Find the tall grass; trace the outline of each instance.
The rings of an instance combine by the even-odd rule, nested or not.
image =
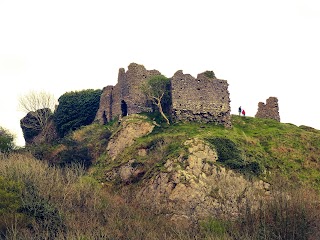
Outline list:
[[[1,232],[0,239],[194,239],[195,233],[191,230],[186,231],[172,225],[163,217],[152,214],[150,210],[128,203],[122,198],[109,191],[107,187],[103,186],[87,175],[83,169],[77,165],[62,169],[50,166],[45,162],[39,161],[28,155],[13,155],[7,156],[0,155],[0,176],[7,180],[20,183],[22,187],[20,194],[21,201],[11,221],[5,221],[5,228]],[[5,217],[0,210],[0,218]]]
[[[307,187],[293,187],[284,182],[282,178],[278,178],[278,183],[273,185],[269,199],[265,199],[265,201],[261,201],[260,206],[257,211],[252,211],[249,205],[244,209],[241,217],[234,223],[233,228],[232,236],[237,239],[247,239],[254,240],[256,239],[267,240],[271,239],[296,240],[320,239],[320,198],[317,192]]]

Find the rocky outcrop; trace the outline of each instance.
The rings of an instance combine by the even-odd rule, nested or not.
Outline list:
[[[183,142],[182,151],[180,156],[167,159],[161,157],[155,162],[152,150],[147,147],[138,145],[134,148],[135,154],[131,155],[129,160],[122,161],[121,154],[125,149],[133,144],[137,138],[148,134],[154,129],[154,123],[150,122],[142,116],[138,115],[131,115],[124,118],[117,131],[111,138],[108,145],[107,150],[112,162],[117,161],[117,165],[105,173],[105,180],[124,184],[124,186],[129,186],[130,183],[139,182],[139,184],[131,188],[129,196],[135,196],[130,200],[135,200],[142,205],[146,205],[155,212],[164,212],[169,216],[171,220],[179,224],[189,224],[208,217],[226,217],[230,219],[238,217],[247,206],[253,208],[257,207],[260,200],[267,197],[269,193],[269,184],[262,181],[250,181],[240,174],[221,166],[217,161],[218,157],[217,151],[208,143],[204,139],[195,138],[189,139]],[[156,148],[161,148],[166,149],[165,140]],[[129,193],[125,191],[126,196]]]
[[[123,118],[118,129],[112,137],[111,137],[107,147],[107,152],[113,161],[118,155],[120,153],[127,147],[131,146],[137,138],[144,136],[152,132],[153,128],[155,127],[155,123],[147,121],[147,117],[140,115],[134,114]]]
[[[140,202],[147,202],[155,210],[160,211],[164,211],[169,214],[174,221],[192,222],[198,219],[215,216],[233,218],[237,217],[248,203],[253,208],[258,205],[259,200],[267,196],[269,185],[262,181],[253,181],[246,180],[243,176],[216,164],[217,156],[217,152],[213,149],[205,142],[199,139],[190,139],[184,143],[188,149],[189,155],[187,159],[181,157],[169,160],[165,163],[166,170],[160,172],[144,183],[137,196]]]
[[[270,97],[266,100],[266,104],[262,103],[264,102],[259,102],[258,105],[258,110],[255,116],[257,118],[273,119],[279,122],[280,122],[280,117],[279,110],[278,99],[275,97]]]
[[[40,109],[34,112],[29,112],[25,117],[20,120],[20,126],[22,130],[25,141],[27,146],[29,145],[45,143],[50,143],[59,138],[58,134],[56,130],[56,126],[53,120],[51,110],[46,108],[44,109]]]

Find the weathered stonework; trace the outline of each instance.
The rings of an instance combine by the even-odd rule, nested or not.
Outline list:
[[[228,88],[228,84],[226,80],[217,79],[212,72],[205,72],[200,74],[195,78],[188,74],[184,74],[181,70],[175,73],[172,79],[172,109],[173,119],[176,121],[189,121],[214,122],[223,125],[227,127],[231,127],[230,106],[230,102]]]
[[[121,115],[121,101],[123,100],[126,102],[128,115],[152,110],[147,104],[147,100],[145,96],[142,92],[140,88],[141,85],[144,81],[152,76],[162,74],[156,70],[146,70],[144,66],[135,63],[131,63],[128,67],[127,71],[123,68],[119,69],[118,79],[118,83],[114,86],[108,86],[104,88],[101,96],[99,109],[96,116],[96,120],[103,124],[105,121],[109,121]]]
[[[270,97],[266,100],[266,104],[262,103],[264,102],[259,102],[258,105],[258,110],[255,116],[257,118],[273,119],[280,122],[280,117],[279,110],[278,99],[275,97]]]
[[[196,79],[189,74],[185,74],[181,71],[177,71],[171,79],[172,111],[172,117],[173,121],[188,121],[211,122],[223,125],[227,127],[231,127],[230,107],[230,102],[228,88],[228,84],[226,80],[217,79],[212,71],[209,71],[199,74]],[[145,96],[140,89],[142,83],[152,76],[162,74],[156,70],[146,70],[144,66],[132,62],[128,67],[128,72],[121,68],[119,69],[118,82],[115,86],[108,86],[104,88],[101,97],[99,109],[96,116],[97,121],[103,124],[121,115],[121,101],[124,100],[127,105],[127,109],[128,115],[152,110]]]

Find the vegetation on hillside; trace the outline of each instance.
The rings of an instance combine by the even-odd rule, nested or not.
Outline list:
[[[275,239],[307,239],[320,237],[319,203],[320,177],[320,131],[309,127],[282,123],[272,120],[232,115],[233,128],[227,129],[220,125],[197,123],[177,123],[169,125],[156,113],[148,113],[149,121],[157,121],[158,125],[151,134],[140,138],[122,152],[114,161],[110,161],[106,149],[108,142],[119,126],[117,121],[102,125],[91,123],[66,131],[63,138],[51,145],[46,144],[37,146],[30,152],[43,161],[36,160],[33,156],[26,154],[0,155],[0,239],[170,239]],[[139,182],[151,177],[158,171],[165,171],[164,165],[166,160],[178,157],[187,157],[188,152],[183,143],[189,138],[198,138],[205,141],[218,151],[218,160],[216,164],[235,170],[249,179],[256,178],[271,183],[272,189],[270,198],[261,203],[257,211],[252,211],[250,204],[243,211],[241,216],[235,220],[215,218],[203,219],[186,229],[168,222],[165,215],[157,214],[139,203],[132,201],[129,191],[119,196],[119,192],[128,190],[127,185],[133,182],[131,190],[139,186]],[[106,173],[132,159],[134,155],[134,164],[139,166],[143,175],[124,183],[118,181],[108,182]],[[0,146],[8,140],[10,144],[6,152],[12,152],[14,148],[10,134],[3,138],[0,133]],[[140,149],[145,149],[149,155],[139,154]]]
[[[131,204],[119,196],[111,193],[106,186],[99,184],[94,178],[90,177],[80,165],[75,165],[65,168],[61,168],[50,166],[45,162],[36,160],[32,156],[12,154],[8,157],[0,155],[0,239],[183,239],[193,234],[193,231],[188,232],[171,225],[162,217],[151,213],[148,209],[141,208],[137,205]]]
[[[56,124],[57,130],[60,136],[63,137],[71,131],[73,131],[83,126],[88,125],[92,123],[95,117],[97,111],[99,107],[100,97],[103,90],[95,90],[90,89],[86,90],[72,92],[68,92],[62,95],[58,100],[59,104],[54,114],[54,120]]]
[[[0,153],[7,153],[11,151],[15,148],[14,140],[14,136],[8,130],[1,127],[0,128]]]

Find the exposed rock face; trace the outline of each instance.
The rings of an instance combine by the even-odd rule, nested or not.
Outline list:
[[[137,138],[144,136],[152,132],[152,131],[155,126],[153,123],[146,121],[146,117],[137,114],[133,114],[133,115],[123,118],[118,130],[111,138],[108,144],[107,149],[108,153],[113,161],[118,155],[120,153],[127,147],[132,145]]]
[[[279,110],[278,99],[275,97],[270,97],[266,100],[266,104],[262,103],[264,102],[259,102],[258,105],[258,110],[255,116],[257,118],[261,118],[272,119],[276,120],[280,122],[280,117]]]
[[[217,79],[213,72],[208,71],[200,74],[195,78],[188,74],[184,74],[181,70],[175,73],[172,79],[172,110],[173,118],[177,121],[189,121],[212,122],[224,125],[226,127],[231,127],[230,106],[230,101],[229,97],[228,84],[226,80]]]
[[[259,200],[268,195],[268,191],[269,185],[261,181],[252,182],[247,180],[241,175],[216,165],[217,155],[216,151],[213,149],[202,140],[196,139],[192,139],[183,143],[188,147],[189,155],[187,160],[180,158],[169,160],[165,164],[166,170],[158,173],[153,177],[144,183],[142,188],[136,197],[141,201],[149,203],[154,209],[159,211],[163,210],[172,216],[172,220],[182,219],[192,221],[211,216],[227,216],[228,218],[237,217],[244,208],[248,202],[251,207],[257,206]]]
[[[35,144],[46,143],[50,143],[59,138],[56,128],[56,125],[55,125],[53,120],[50,120],[46,126],[43,131],[42,131],[36,136],[32,139],[32,143]]]
[[[25,117],[20,120],[20,126],[23,132],[24,138],[27,146],[32,144],[49,143],[59,138],[57,133],[55,124],[52,118],[51,119],[52,114],[50,110],[48,109],[40,109],[34,112],[29,112]],[[42,121],[46,121],[45,125],[44,126]]]
[[[121,115],[121,101],[124,100],[127,105],[127,109],[128,115],[142,112],[147,111],[151,111],[151,109],[148,105],[147,100],[145,96],[142,92],[140,88],[141,85],[144,81],[152,76],[162,74],[156,70],[148,70],[142,65],[132,63],[128,66],[128,70],[126,71],[122,68],[119,69],[118,79],[118,83],[114,86],[108,86],[104,88],[101,96],[99,109],[96,116],[95,120],[99,121],[102,124],[115,118]]]

